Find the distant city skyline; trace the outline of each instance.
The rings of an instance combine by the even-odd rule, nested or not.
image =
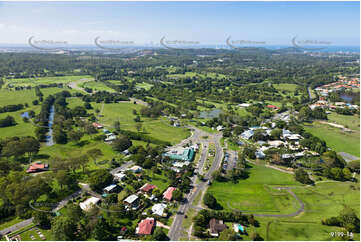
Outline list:
[[[92,45],[97,37],[103,40],[110,40],[128,42],[141,45],[152,43],[158,45],[161,38],[172,41],[196,42],[200,45],[225,45],[227,38],[231,37],[234,42],[248,41],[258,43],[264,42],[264,45],[291,45],[292,38],[296,37],[301,40],[320,42],[328,42],[332,45],[339,46],[360,46],[360,2],[354,2],[0,2],[0,44],[26,44],[32,35],[36,40],[57,41],[64,41],[71,45]]]

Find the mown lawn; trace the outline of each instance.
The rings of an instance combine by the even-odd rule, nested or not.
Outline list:
[[[345,132],[338,128],[332,127],[327,124],[322,124],[318,122],[313,122],[312,125],[305,125],[305,129],[309,132],[318,137],[326,141],[327,145],[331,148],[337,152],[346,152],[356,156],[360,158],[360,135],[359,131],[354,131],[350,133],[349,132]]]
[[[240,180],[239,183],[235,184],[231,182],[214,182],[208,191],[214,195],[219,203],[227,210],[236,209],[249,212],[271,214],[282,214],[297,211],[298,205],[293,198],[288,193],[270,188],[277,186],[297,185],[298,184],[291,175],[261,166],[256,166],[252,165],[250,172],[250,177],[244,180]]]

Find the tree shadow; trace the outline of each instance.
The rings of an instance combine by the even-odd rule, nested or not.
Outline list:
[[[90,141],[88,140],[83,140],[79,142],[76,144],[76,146],[81,147],[85,146],[86,145],[90,144]]]

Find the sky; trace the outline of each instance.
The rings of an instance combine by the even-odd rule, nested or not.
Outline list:
[[[96,37],[106,40],[131,41],[138,44],[158,43],[163,36],[166,40],[195,41],[201,44],[216,44],[224,45],[228,37],[236,41],[249,41],[264,42],[268,45],[285,45],[290,44],[293,37],[297,36],[298,39],[330,42],[334,45],[346,45],[359,46],[360,40],[360,2],[355,2],[0,2],[0,44],[26,44],[31,35],[38,40],[65,41],[69,44],[93,44]]]

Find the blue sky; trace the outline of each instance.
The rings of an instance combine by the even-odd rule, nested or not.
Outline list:
[[[309,39],[330,42],[334,45],[359,45],[360,39],[360,7],[359,2],[53,2],[49,3],[45,2],[0,2],[0,43],[26,43],[30,35],[40,40],[51,40],[66,41],[71,44],[92,44],[95,38],[129,41],[137,43],[159,43],[160,38],[164,36],[169,40],[175,40],[198,41],[202,44],[224,44],[229,35],[235,40],[263,41],[269,44],[289,44],[292,38],[297,35],[301,39]]]

